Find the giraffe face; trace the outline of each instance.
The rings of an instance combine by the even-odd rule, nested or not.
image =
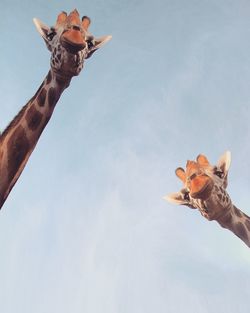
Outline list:
[[[197,162],[193,161],[187,161],[186,168],[186,172],[185,170],[181,168],[177,168],[176,171],[176,175],[183,181],[185,189],[189,191],[191,197],[195,199],[199,198],[204,200],[208,198],[212,189],[214,184],[212,179],[209,176],[207,172],[208,168],[208,166],[203,166],[198,162],[198,158],[197,157]]]
[[[60,13],[57,18],[56,25],[50,28],[42,23],[38,19],[34,19],[34,22],[39,32],[45,41],[47,47],[51,54],[51,59],[50,63],[53,72],[61,76],[70,77],[78,75],[83,68],[84,60],[88,58],[105,43],[111,39],[111,36],[107,36],[97,39],[88,33],[88,27],[90,23],[90,19],[86,17],[82,22],[76,9],[68,15],[64,12]],[[85,23],[87,18],[89,23]]]
[[[204,155],[199,155],[195,161],[187,161],[186,170],[177,167],[176,172],[177,177],[181,179],[185,187],[180,192],[168,195],[165,199],[173,203],[185,205],[194,209],[198,209],[204,217],[205,217],[209,220],[217,219],[231,203],[231,201],[226,191],[227,183],[227,176],[230,164],[230,153],[226,152],[220,159],[216,166],[212,166]]]

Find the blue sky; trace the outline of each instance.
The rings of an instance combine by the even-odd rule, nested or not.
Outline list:
[[[82,15],[88,14],[92,19],[91,32],[97,36],[112,34],[114,39],[84,63],[85,67],[80,76],[73,79],[70,86],[64,93],[27,166],[0,213],[0,312],[5,313],[22,312],[125,313],[159,313],[208,312],[249,312],[250,280],[250,262],[249,249],[237,238],[214,222],[205,221],[198,212],[167,203],[162,198],[165,194],[179,190],[181,186],[174,174],[175,168],[204,152],[214,164],[225,149],[233,152],[228,191],[234,203],[246,213],[250,215],[249,194],[250,142],[249,110],[250,88],[250,1],[181,0],[89,1],[1,1],[1,92],[1,131],[33,95],[49,70],[49,54],[31,19],[36,16],[49,25],[53,25],[60,10],[70,11],[76,7]]]

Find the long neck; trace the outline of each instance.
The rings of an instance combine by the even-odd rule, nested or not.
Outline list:
[[[71,79],[64,80],[50,71],[36,93],[26,105],[21,110],[5,130],[0,137],[0,210],[10,192],[23,170],[31,154],[37,143],[40,136],[51,117],[56,104],[65,88],[68,87]]]
[[[227,214],[221,217],[217,221],[222,227],[227,229],[231,231],[243,241],[244,241],[247,246],[250,247],[250,217],[248,216],[232,204],[231,209],[232,210],[229,210]]]

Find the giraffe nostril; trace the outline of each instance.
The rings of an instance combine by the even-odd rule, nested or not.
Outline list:
[[[196,179],[197,174],[195,173],[190,176],[190,180],[194,179],[195,177]]]
[[[79,31],[80,31],[80,26],[74,25],[73,25],[72,29]]]

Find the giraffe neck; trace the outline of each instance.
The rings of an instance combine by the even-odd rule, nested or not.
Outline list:
[[[21,110],[1,135],[0,138],[0,210],[10,192],[24,168],[28,160],[28,159],[36,145],[40,136],[51,117],[56,104],[64,90],[69,86],[71,78],[64,79],[60,76],[56,75],[50,70],[48,74],[34,96],[30,100]]]
[[[232,204],[230,210],[227,211],[227,214],[225,214],[216,220],[222,227],[227,229],[231,231],[236,235],[243,241],[244,241],[247,246],[250,247],[250,217],[248,216]]]

